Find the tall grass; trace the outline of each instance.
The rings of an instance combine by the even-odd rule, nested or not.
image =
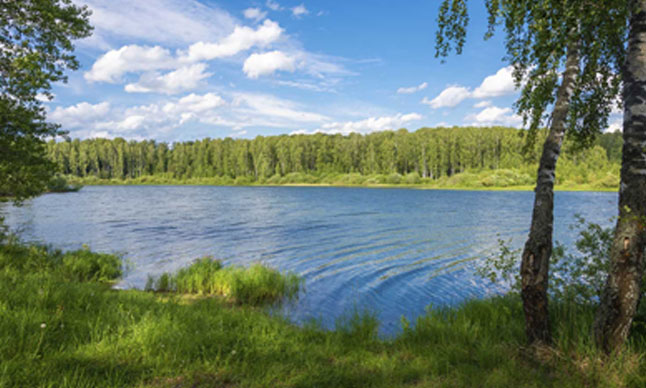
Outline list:
[[[188,267],[181,269],[175,274],[164,273],[156,279],[149,277],[146,289],[161,292],[174,292],[188,294],[211,295],[218,295],[239,304],[258,305],[277,302],[296,297],[302,282],[296,275],[291,273],[285,274],[258,264],[254,264],[248,268],[238,267],[223,267],[220,261],[205,257],[196,261]]]

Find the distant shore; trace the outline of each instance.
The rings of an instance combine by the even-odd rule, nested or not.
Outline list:
[[[379,188],[433,190],[476,191],[534,191],[535,185],[484,186],[462,186],[439,184],[441,185],[425,184],[410,184],[402,183],[398,184],[376,183],[351,184],[347,183],[264,183],[252,182],[240,183],[230,182],[222,183],[215,181],[200,179],[178,180],[158,180],[132,179],[118,180],[114,179],[106,180],[91,179],[91,180],[80,179],[75,181],[80,183],[85,186],[152,186],[156,185],[165,186],[231,186],[254,187],[336,187],[359,188]],[[579,192],[583,191],[596,192],[617,192],[619,187],[601,187],[589,184],[583,184],[575,185],[568,184],[564,185],[555,185],[554,191],[575,191]]]

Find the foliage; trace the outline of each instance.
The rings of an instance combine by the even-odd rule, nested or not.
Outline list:
[[[22,0],[0,2],[0,189],[0,195],[7,195],[18,201],[36,195],[45,190],[54,170],[54,165],[46,159],[43,139],[61,134],[57,126],[46,122],[45,111],[41,106],[39,93],[48,98],[52,97],[50,91],[52,82],[66,81],[65,70],[78,68],[78,62],[72,54],[73,48],[72,40],[86,37],[92,32],[88,22],[89,12],[87,8],[74,5],[70,0]]]
[[[531,150],[539,128],[549,119],[548,108],[554,103],[559,85],[558,78],[564,66],[567,50],[575,50],[581,60],[581,68],[577,75],[569,110],[568,125],[569,132],[579,146],[589,146],[607,125],[608,116],[615,103],[620,102],[621,71],[625,58],[625,44],[627,36],[629,8],[625,0],[594,2],[587,0],[549,1],[486,0],[485,5],[487,9],[489,26],[485,39],[491,38],[498,26],[502,25],[505,33],[506,59],[512,66],[516,85],[522,91],[515,105],[517,113],[523,117],[524,124],[529,130],[526,139],[527,150]],[[447,57],[453,48],[459,55],[466,41],[466,34],[469,20],[467,0],[443,0],[440,4],[436,37],[436,56]]]
[[[135,184],[173,184],[177,183],[231,185],[260,184],[325,184],[348,185],[390,184],[451,186],[481,188],[531,185],[535,183],[538,149],[531,156],[522,156],[519,151],[523,144],[523,132],[509,128],[454,128],[424,128],[414,132],[402,130],[350,136],[316,134],[306,135],[259,137],[255,139],[209,139],[174,144],[172,148],[167,144],[152,141],[128,142],[123,139],[94,139],[48,143],[48,155],[71,182],[87,184],[118,184],[125,181]],[[558,168],[559,184],[588,184],[594,187],[618,187],[611,184],[619,179],[618,168],[622,144],[620,134],[605,134],[598,138],[596,145],[588,150],[577,150],[568,143]],[[453,185],[444,182],[454,177],[458,180]]]
[[[290,299],[297,296],[302,281],[294,274],[282,274],[277,271],[258,264],[253,265],[249,268],[235,267],[223,267],[220,261],[205,257],[196,261],[188,267],[181,269],[175,274],[164,273],[156,279],[149,276],[146,287],[147,290],[161,292],[174,292],[182,294],[218,295],[239,304],[256,305],[279,302],[286,298]]]
[[[592,304],[598,300],[607,277],[609,268],[608,258],[614,232],[613,228],[604,228],[594,223],[588,223],[581,217],[577,215],[577,222],[570,228],[579,230],[579,236],[575,244],[577,253],[569,253],[565,246],[557,242],[554,247],[550,267],[550,293],[557,300],[566,301],[572,301],[578,304]],[[511,240],[498,239],[499,247],[498,252],[485,260],[477,269],[478,274],[494,283],[501,283],[514,292],[520,292],[520,281],[518,271],[518,267],[520,259],[520,249],[510,249]]]
[[[74,184],[70,185],[65,177],[59,174],[55,174],[50,180],[47,186],[47,191],[50,192],[55,193],[74,192],[78,191],[83,187],[79,184]]]

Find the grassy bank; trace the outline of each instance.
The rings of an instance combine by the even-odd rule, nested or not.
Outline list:
[[[605,359],[591,347],[589,333],[593,312],[590,306],[553,304],[557,343],[554,349],[545,349],[534,356],[524,347],[522,311],[518,298],[511,296],[468,302],[457,308],[430,310],[413,325],[403,322],[403,332],[395,338],[384,340],[377,337],[378,322],[369,314],[351,314],[339,322],[336,331],[325,331],[313,324],[298,327],[242,300],[232,303],[219,292],[209,292],[215,273],[222,270],[215,261],[205,259],[181,273],[169,274],[167,292],[115,291],[108,284],[120,275],[121,264],[116,256],[96,254],[85,250],[64,254],[44,248],[11,244],[0,246],[0,386],[139,387],[353,387],[358,386],[407,387],[521,387],[643,386],[646,382],[646,364],[641,356],[646,349],[642,337],[634,336],[627,352],[612,359]],[[179,291],[191,291],[193,296],[185,296]]]
[[[220,177],[179,179],[165,175],[154,175],[125,179],[101,179],[91,176],[83,178],[68,176],[68,181],[82,185],[205,185],[228,186],[236,185],[241,186],[318,186],[407,188],[430,189],[459,190],[487,190],[530,191],[534,189],[535,183],[535,178],[532,172],[526,169],[509,170],[505,169],[465,172],[438,179],[422,178],[415,174],[410,174],[403,176],[399,174],[381,175],[337,174],[325,174],[318,176],[301,173],[293,173],[282,176],[276,175],[266,179],[262,178],[256,180],[246,177],[232,178],[228,176]],[[618,174],[609,174],[596,176],[591,174],[583,178],[577,176],[573,178],[558,180],[555,189],[563,191],[617,191],[619,182]]]

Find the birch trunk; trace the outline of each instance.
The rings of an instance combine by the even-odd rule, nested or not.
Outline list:
[[[543,151],[539,164],[530,232],[522,254],[521,271],[521,293],[525,318],[526,335],[529,344],[551,344],[551,334],[548,310],[548,297],[547,292],[549,272],[549,261],[552,253],[553,241],[553,217],[555,170],[566,129],[566,122],[575,81],[579,72],[579,51],[575,43],[568,47],[566,62],[566,68],[562,78],[562,82],[557,92],[557,97],[548,134],[543,146]]]
[[[627,338],[641,296],[641,285],[644,274],[646,238],[646,0],[634,1],[635,11],[631,18],[627,57],[623,72],[623,93],[624,103],[623,144],[621,179],[619,198],[619,216],[610,255],[610,270],[595,321],[594,329],[596,344],[608,353],[620,348]]]

